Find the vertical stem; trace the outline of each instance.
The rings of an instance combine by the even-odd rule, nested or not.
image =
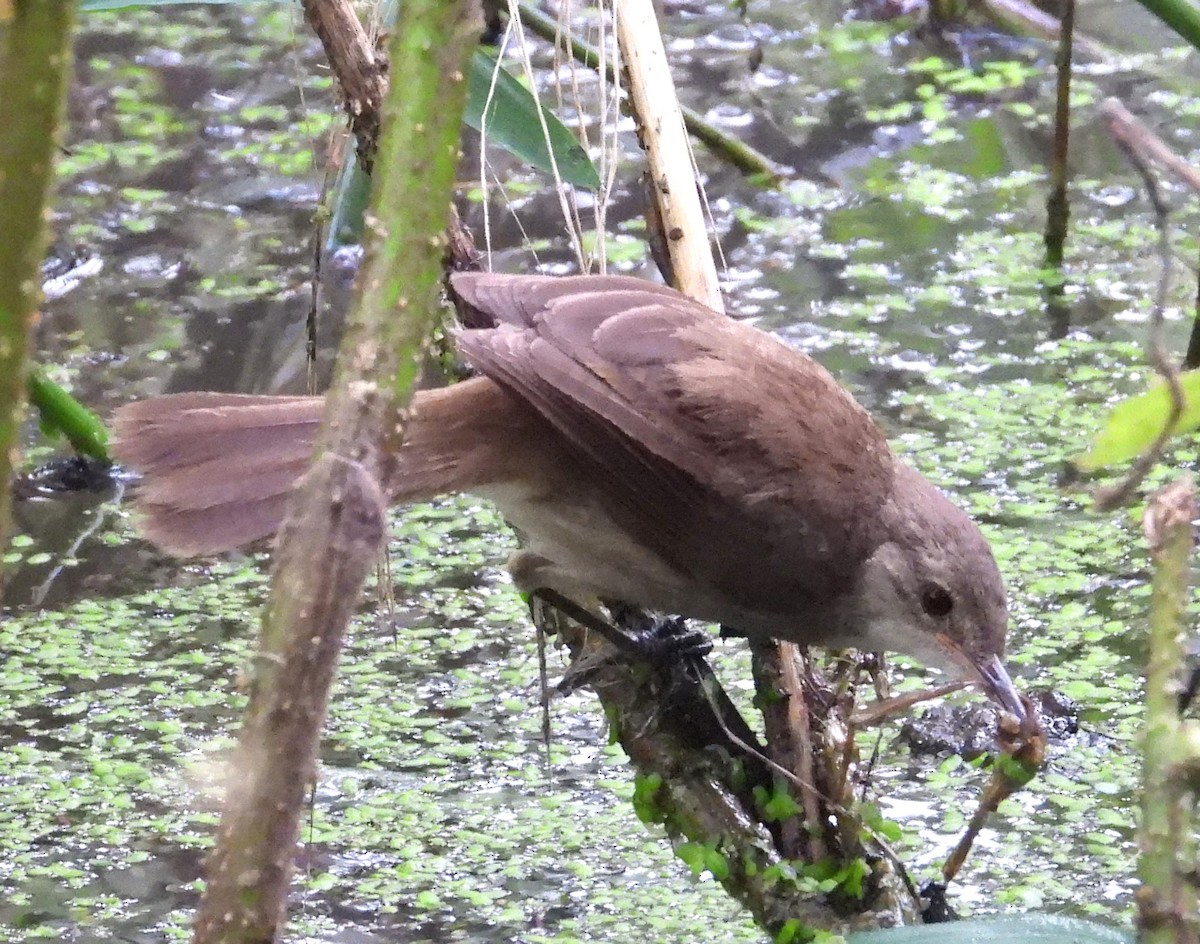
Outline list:
[[[1196,299],[1193,314],[1193,322],[1183,366],[1184,370],[1193,370],[1200,366],[1200,273],[1198,273],[1197,282]]]
[[[1146,721],[1142,738],[1144,774],[1139,870],[1142,885],[1137,895],[1140,944],[1194,944],[1197,940],[1197,896],[1193,880],[1196,851],[1195,828],[1192,815],[1194,803],[1187,780],[1179,775],[1179,766],[1187,760],[1187,739],[1183,734],[1178,706],[1178,674],[1182,663],[1189,572],[1193,543],[1192,522],[1196,516],[1195,486],[1187,476],[1158,491],[1150,500],[1143,521],[1154,564],[1146,688]]]
[[[1069,207],[1067,198],[1071,75],[1073,31],[1075,11],[1075,0],[1064,0],[1059,46],[1056,57],[1057,80],[1054,139],[1051,166],[1051,190],[1047,202],[1048,220],[1044,239],[1046,247],[1046,264],[1048,268],[1061,269],[1064,257],[1064,248],[1069,216]]]
[[[53,158],[60,139],[63,108],[71,63],[70,44],[76,4],[62,0],[10,0],[0,3],[0,218],[5,222],[0,237],[0,550],[6,545],[11,527],[9,484],[19,448],[19,434],[24,408],[28,345],[40,298],[40,267],[47,240],[46,204],[53,178]]]
[[[1045,268],[1051,271],[1043,278],[1042,291],[1051,338],[1064,338],[1069,330],[1070,309],[1065,302],[1062,268],[1069,217],[1069,205],[1067,191],[1068,175],[1070,101],[1070,88],[1075,0],[1064,0],[1057,55],[1057,87],[1053,152],[1051,158],[1051,189],[1047,201],[1047,221],[1044,239],[1046,250]]]
[[[437,314],[445,229],[458,157],[458,137],[465,96],[465,68],[480,28],[474,0],[405,0],[391,47],[391,85],[385,99],[374,192],[367,221],[369,251],[358,281],[356,303],[340,349],[336,382],[327,398],[316,462],[294,491],[278,545],[270,600],[260,636],[246,718],[231,766],[233,776],[214,849],[207,864],[207,881],[192,939],[199,944],[264,944],[282,939],[286,903],[302,808],[316,773],[316,753],[344,632],[384,539],[386,499],[378,483],[387,476],[390,451],[403,432],[403,407]]]
[[[654,197],[658,206],[677,289],[719,312],[724,311],[716,268],[708,242],[707,231],[685,129],[652,0],[614,0],[618,42],[628,71],[633,110],[647,155]]]

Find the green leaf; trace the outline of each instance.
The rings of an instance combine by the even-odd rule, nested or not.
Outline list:
[[[849,936],[849,944],[1016,944],[1134,944],[1133,935],[1101,924],[1054,915],[1026,914],[855,933]]]
[[[723,881],[729,877],[729,866],[727,860],[716,848],[708,847],[704,857],[704,867],[711,873],[713,877],[719,881]]]
[[[1025,786],[1036,777],[1040,769],[1039,765],[1019,759],[1009,754],[1001,753],[995,757],[996,768],[1012,785]]]
[[[706,869],[707,848],[703,844],[689,841],[680,844],[674,850],[677,857],[685,863],[695,876],[699,877]]]
[[[666,822],[667,814],[659,802],[659,792],[663,785],[663,777],[655,772],[644,775],[639,774],[635,776],[632,801],[636,814],[643,823]]]
[[[858,812],[866,831],[866,835],[877,834],[890,842],[898,842],[902,837],[902,830],[899,824],[885,818],[877,804],[869,802],[863,802],[858,805]]]
[[[472,56],[468,78],[467,100],[464,121],[474,129],[483,131],[484,110],[491,92],[491,101],[487,112],[486,131],[489,140],[540,170],[552,172],[551,149],[561,178],[574,186],[591,189],[599,188],[599,176],[587,154],[569,130],[548,109],[540,109],[545,120],[550,146],[549,150],[539,117],[539,106],[531,93],[514,77],[501,67],[497,72],[494,92],[492,88],[493,72],[498,68],[495,56],[481,48]]]
[[[1074,466],[1085,472],[1131,460],[1152,445],[1166,425],[1170,410],[1170,393],[1166,383],[1159,383],[1148,391],[1123,401],[1113,408],[1102,430],[1087,451],[1073,460]],[[1184,409],[1174,429],[1174,434],[1189,432],[1200,427],[1200,370],[1184,372],[1178,376],[1184,399]]]
[[[347,141],[343,149],[343,159],[332,193],[330,217],[325,239],[325,251],[330,254],[342,246],[361,242],[364,215],[369,201],[371,180],[359,164],[353,141]]]

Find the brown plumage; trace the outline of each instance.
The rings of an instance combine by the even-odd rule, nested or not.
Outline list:
[[[480,327],[460,330],[456,344],[481,376],[445,389],[418,393],[388,491],[399,502],[466,490],[492,499],[528,540],[510,566],[524,589],[551,588],[577,600],[601,598],[722,622],[746,632],[806,642],[900,650],[960,672],[967,663],[984,674],[994,695],[1016,710],[1011,684],[994,680],[1007,629],[1003,588],[988,546],[974,525],[928,482],[894,457],[877,425],[822,366],[757,329],[725,318],[667,288],[624,277],[546,277],[458,274],[453,287]],[[176,554],[210,553],[272,534],[281,519],[288,490],[307,462],[320,418],[322,399],[185,393],[131,404],[114,417],[118,458],[144,474],[138,501],[147,537]]]

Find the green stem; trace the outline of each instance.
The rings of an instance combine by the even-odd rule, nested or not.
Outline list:
[[[1150,615],[1149,655],[1146,676],[1146,720],[1142,736],[1144,764],[1139,873],[1143,886],[1137,897],[1140,944],[1176,944],[1197,939],[1196,889],[1192,880],[1196,850],[1193,796],[1181,771],[1196,764],[1191,752],[1196,748],[1178,714],[1178,676],[1183,659],[1190,560],[1193,547],[1192,522],[1196,514],[1194,483],[1187,477],[1157,492],[1148,504],[1144,519],[1154,565]]]
[[[40,299],[40,268],[47,240],[46,205],[53,178],[53,160],[60,137],[65,94],[71,71],[70,44],[76,4],[62,0],[11,0],[0,3],[0,219],[5,220],[0,239],[0,549],[6,546],[11,527],[10,483],[19,447],[18,439],[23,417],[29,339]]]
[[[438,317],[444,236],[458,157],[467,61],[480,31],[474,0],[405,0],[390,50],[390,87],[385,98],[373,197],[367,220],[368,255],[359,277],[356,303],[339,351],[337,378],[327,398],[317,458],[294,492],[278,542],[270,600],[261,630],[245,721],[231,767],[237,774],[208,864],[206,887],[195,925],[194,944],[248,944],[280,940],[301,814],[317,768],[317,750],[342,641],[368,572],[376,565],[386,529],[386,500],[379,483],[385,480],[390,449],[401,435],[402,412],[428,336]],[[305,0],[307,9],[327,0]]]
[[[1051,158],[1051,191],[1047,201],[1047,226],[1044,239],[1046,247],[1046,268],[1061,270],[1064,258],[1064,247],[1069,223],[1068,182],[1069,129],[1070,121],[1070,93],[1075,7],[1075,0],[1065,0],[1056,59],[1057,83],[1053,148]]]
[[[36,366],[31,366],[27,378],[27,389],[30,402],[39,412],[43,425],[64,435],[77,452],[105,463],[111,462],[107,448],[107,430],[99,417],[80,403],[68,392],[49,378]]]

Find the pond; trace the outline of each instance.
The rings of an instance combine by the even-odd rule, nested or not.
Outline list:
[[[975,913],[1030,908],[1125,921],[1131,902],[1147,561],[1134,516],[1098,514],[1057,484],[1063,461],[1084,447],[1109,403],[1147,383],[1141,350],[1159,271],[1155,227],[1139,178],[1106,135],[1097,105],[1118,95],[1184,156],[1200,154],[1200,69],[1132,2],[1087,3],[1078,23],[1108,54],[1081,58],[1073,92],[1072,211],[1063,306],[1047,312],[1041,267],[1054,77],[1050,46],[977,25],[945,36],[827,4],[755,4],[747,10],[692,2],[666,6],[668,47],[684,102],[796,171],[781,189],[763,190],[696,146],[723,254],[729,311],[770,329],[830,367],[882,421],[896,447],[983,523],[1009,584],[1013,623],[1010,664],[1019,688],[1053,688],[1079,703],[1081,733],[1053,747],[1047,772],[992,819],[954,890],[955,907]],[[713,881],[692,874],[632,812],[632,776],[588,693],[555,702],[550,750],[542,744],[537,642],[502,566],[515,541],[490,507],[462,498],[396,512],[389,562],[364,597],[337,683],[294,896],[294,939],[335,942],[696,940],[739,943],[763,938]],[[324,64],[297,11],[266,4],[90,14],[82,20],[54,224],[50,293],[37,334],[38,362],[101,414],[145,393],[172,390],[302,391],[316,209],[339,122]],[[178,564],[135,540],[123,483],[113,492],[25,498],[17,507],[16,573],[0,616],[0,849],[0,937],[154,942],[186,936],[203,854],[219,810],[221,766],[235,734],[268,565],[264,554]],[[905,828],[899,851],[918,878],[933,876],[969,816],[985,775],[955,757],[913,756],[890,725],[883,730],[867,794]],[[537,175],[493,154],[489,220],[496,269],[562,271],[572,259],[553,190]],[[1184,350],[1195,291],[1197,199],[1164,180],[1177,259],[1167,334],[1173,351]],[[651,277],[638,220],[636,141],[623,127],[621,181],[609,218],[613,267]],[[322,351],[329,352],[354,268],[351,254],[326,261]],[[718,669],[733,692],[749,693],[749,670],[737,642],[719,642]],[[917,665],[892,660],[904,685],[934,679]],[[54,453],[29,426],[29,465]],[[477,196],[465,219],[481,235],[483,213]],[[480,175],[472,157],[463,171],[464,193]],[[1159,479],[1192,457],[1182,446]]]

